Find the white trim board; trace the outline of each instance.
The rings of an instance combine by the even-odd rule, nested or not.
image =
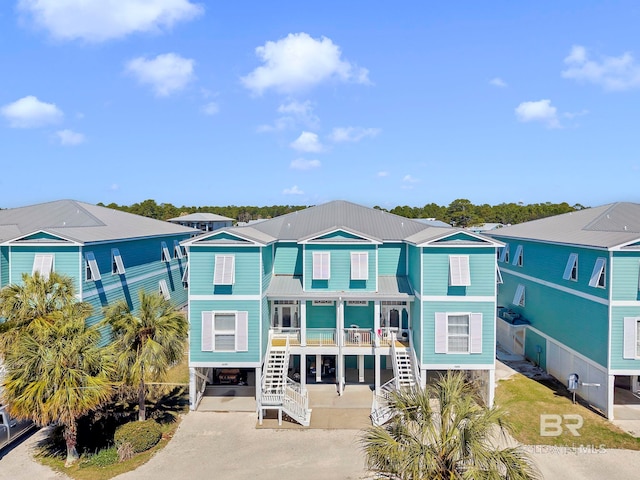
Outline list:
[[[261,362],[218,362],[200,362],[189,362],[188,367],[191,368],[253,368],[262,366]]]
[[[524,274],[509,269],[501,268],[501,272],[522,278],[531,282],[564,292],[591,301],[605,305],[609,305],[609,301],[606,299],[575,290],[570,288],[559,285]]]
[[[249,300],[262,301],[262,295],[235,295],[231,294],[227,295],[217,295],[214,294],[210,295],[189,295],[189,301],[199,301],[222,300],[226,301],[231,300],[238,300],[240,301]]]
[[[419,365],[420,369],[431,370],[482,370],[495,371],[495,359],[494,362],[490,364],[423,364]]]
[[[490,302],[494,303],[496,300],[494,296],[445,296],[423,296],[420,300],[427,302],[447,301],[466,302]]]

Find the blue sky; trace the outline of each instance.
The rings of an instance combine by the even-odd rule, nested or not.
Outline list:
[[[640,4],[632,1],[494,2],[355,1],[197,2],[185,0],[23,0],[1,2],[0,16],[0,207],[6,208],[65,198],[91,202],[130,204],[150,198],[176,205],[230,205],[316,204],[340,198],[371,206],[447,204],[463,197],[476,204],[564,202],[593,206],[616,201],[640,201],[639,107],[640,93]]]

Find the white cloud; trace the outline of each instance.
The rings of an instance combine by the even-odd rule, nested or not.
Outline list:
[[[119,190],[120,188],[119,184],[118,184],[115,183],[110,186],[110,190],[115,191]]]
[[[220,112],[219,111],[219,107],[217,103],[212,101],[203,106],[202,111],[205,115],[211,115],[209,116],[215,115]]]
[[[356,66],[341,58],[342,53],[340,47],[327,38],[314,39],[306,33],[296,33],[276,41],[269,41],[255,50],[256,54],[264,64],[241,79],[243,85],[254,93],[259,95],[271,88],[282,93],[290,93],[307,89],[326,81],[331,80],[369,84],[368,70]]]
[[[577,112],[564,112],[562,115],[566,118],[572,119],[578,117],[586,115],[589,113],[589,110],[585,109],[582,110]]]
[[[489,84],[500,88],[504,88],[508,86],[508,85],[504,80],[499,77],[495,77],[489,81]]]
[[[35,25],[48,31],[52,37],[62,40],[71,40],[78,39],[90,42],[102,42],[110,39],[121,38],[135,32],[159,32],[170,28],[176,23],[190,20],[203,13],[204,8],[186,0],[34,0],[19,0],[18,9],[22,14],[31,17]]]
[[[311,101],[300,102],[293,100],[288,103],[280,105],[277,110],[279,114],[284,114],[274,121],[273,125],[262,125],[258,127],[258,132],[271,132],[295,129],[301,125],[309,129],[318,129],[320,123],[319,119],[313,112],[313,105]]]
[[[378,128],[347,127],[338,127],[334,128],[329,138],[334,142],[338,143],[341,142],[358,142],[366,137],[375,137],[382,131]]]
[[[561,126],[558,119],[556,107],[552,106],[549,98],[537,101],[529,101],[520,103],[515,110],[516,115],[519,121],[523,122],[538,121],[546,124],[550,128],[560,128]]]
[[[321,162],[316,159],[308,160],[303,158],[299,158],[293,160],[290,165],[290,168],[298,170],[309,170],[321,167]]]
[[[0,110],[0,114],[8,120],[11,127],[18,128],[33,128],[57,123],[63,118],[64,114],[55,104],[42,102],[37,97],[29,95],[22,98],[10,104],[3,106]]]
[[[387,171],[379,171],[377,174],[378,177],[387,177],[389,176],[389,172]]]
[[[403,182],[408,183],[412,183],[412,184],[421,182],[420,181],[420,180],[415,178],[408,174],[403,177]]]
[[[141,57],[136,58],[128,62],[125,70],[135,76],[140,83],[150,85],[158,96],[167,96],[175,92],[184,88],[194,78],[194,74],[193,70],[195,61],[191,59],[187,59],[173,53],[169,53],[159,55],[152,59]]]
[[[591,83],[602,86],[605,90],[616,91],[627,90],[640,87],[640,67],[631,54],[627,52],[618,57],[603,56],[598,60],[590,60],[587,50],[584,46],[574,45],[570,53],[563,61],[569,67],[561,72],[562,77],[579,81]]]
[[[290,145],[290,147],[296,150],[304,152],[310,152],[314,153],[321,152],[323,148],[322,144],[319,142],[317,134],[311,132],[303,131],[299,137],[294,141]]]
[[[62,146],[75,146],[80,144],[85,141],[85,136],[82,134],[68,129],[64,129],[56,132],[56,136],[57,136]]]
[[[297,185],[292,186],[294,187],[289,188],[285,188],[282,193],[286,195],[301,195],[305,192],[300,189],[299,189]]]

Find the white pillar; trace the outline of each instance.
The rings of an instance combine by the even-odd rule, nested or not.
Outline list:
[[[255,370],[255,393],[256,399],[258,403],[261,401],[262,389],[262,371],[261,367],[256,367]]]
[[[495,387],[495,371],[494,369],[490,369],[489,371],[488,369],[488,389],[487,402],[489,407],[492,407],[494,403]]]
[[[380,329],[380,300],[376,300],[374,303],[374,339],[374,346],[378,348],[380,339],[378,333]]]
[[[190,410],[195,410],[196,406],[196,401],[198,392],[197,391],[197,387],[196,376],[194,367],[189,367],[189,406]]]
[[[609,375],[607,385],[607,402],[606,415],[609,420],[614,420],[614,395],[615,375]]]
[[[339,395],[343,395],[344,387],[346,379],[345,364],[345,359],[341,352],[338,359],[339,370],[340,374],[338,378],[339,380],[339,384],[338,391]]]
[[[423,389],[426,388],[427,378],[428,374],[428,370],[425,368],[421,368],[420,382],[421,386]]]
[[[636,392],[639,390],[640,386],[638,380],[638,375],[632,375],[631,378],[631,391],[635,393]]]
[[[322,379],[322,355],[318,354],[316,356],[316,381],[317,383],[321,383]]]
[[[374,382],[375,390],[376,394],[379,394],[380,390],[381,372],[381,366],[380,355],[377,351],[374,355],[374,375],[375,379]]]
[[[300,356],[300,380],[301,386],[303,390],[306,388],[306,379],[307,369],[306,354],[302,353]]]
[[[300,309],[300,317],[301,339],[301,346],[306,346],[306,331],[307,327],[306,318],[306,300],[302,300],[299,307]]]
[[[358,380],[360,383],[364,383],[365,379],[365,359],[364,355],[359,355],[358,358]]]

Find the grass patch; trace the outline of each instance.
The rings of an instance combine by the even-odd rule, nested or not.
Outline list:
[[[573,404],[566,388],[558,382],[552,381],[541,383],[519,374],[517,374],[508,379],[500,381],[496,390],[495,403],[507,411],[509,420],[514,428],[513,436],[520,442],[527,445],[588,446],[600,447],[608,449],[623,449],[640,450],[640,440],[626,433],[586,406],[578,403]],[[583,425],[578,431],[581,436],[575,436],[565,428],[560,436],[540,436],[540,418],[541,414],[555,414],[562,415],[573,414],[582,415]]]
[[[109,453],[98,452],[95,456],[83,455],[79,462],[68,468],[64,466],[65,461],[65,457],[42,455],[38,455],[37,458],[39,462],[76,480],[107,480],[119,475],[136,469],[145,463],[158,451],[165,447],[172,437],[179,425],[179,420],[162,425],[162,438],[158,444],[149,450],[136,455],[132,458],[123,462],[104,466],[100,464],[109,462],[101,462],[99,458]],[[97,459],[93,458],[96,456],[100,457]]]

